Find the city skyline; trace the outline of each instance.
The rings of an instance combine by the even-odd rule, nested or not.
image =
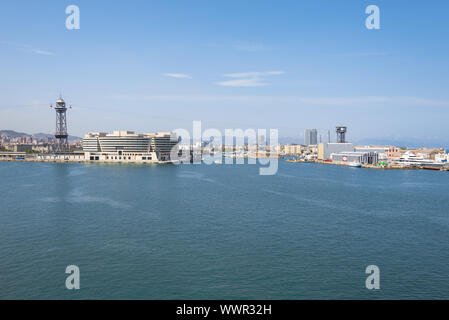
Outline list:
[[[55,102],[60,93],[73,108],[68,111],[68,133],[81,137],[89,131],[111,131],[117,129],[141,131],[167,131],[178,128],[191,128],[192,120],[202,120],[206,126],[217,128],[278,128],[280,137],[295,138],[300,142],[305,128],[316,128],[326,142],[327,132],[340,123],[348,125],[348,140],[424,140],[436,145],[449,146],[449,130],[444,120],[449,116],[448,71],[449,45],[442,40],[449,24],[444,14],[449,5],[442,1],[435,2],[439,10],[418,3],[377,1],[321,2],[285,2],[281,4],[265,1],[210,3],[200,1],[194,3],[172,2],[168,4],[137,2],[134,7],[119,3],[77,1],[81,14],[81,30],[66,30],[65,25],[65,9],[69,2],[56,3],[48,1],[29,3],[19,1],[5,4],[0,17],[0,54],[2,67],[0,113],[0,128],[30,133],[54,131],[54,111],[47,106]],[[381,14],[381,30],[365,29],[365,7],[370,4],[378,4]]]

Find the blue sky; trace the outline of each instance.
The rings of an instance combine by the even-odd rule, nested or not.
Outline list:
[[[203,127],[226,128],[278,128],[280,136],[299,138],[306,127],[317,128],[324,137],[339,123],[349,126],[349,138],[354,141],[370,138],[400,140],[423,139],[449,145],[449,26],[447,1],[362,0],[302,1],[62,1],[18,1],[2,2],[0,13],[0,128],[28,132],[54,132],[54,113],[47,105],[56,100],[60,92],[73,107],[69,112],[69,133],[80,136],[89,131],[110,131],[116,129],[126,129],[144,132],[191,128],[192,120],[203,120]],[[365,26],[365,9],[370,3],[380,7],[381,30],[368,30]],[[65,9],[70,3],[80,7],[80,30],[66,30],[65,25]]]

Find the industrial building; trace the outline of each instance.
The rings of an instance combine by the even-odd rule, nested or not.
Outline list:
[[[335,153],[348,152],[353,152],[354,150],[354,145],[351,143],[322,143],[318,145],[318,159],[321,160],[331,160],[331,154]]]
[[[333,153],[332,153],[330,157],[333,162],[345,162],[349,163],[370,164],[377,164],[378,162],[378,153],[374,152],[357,152],[353,151],[351,152],[345,151],[347,152]]]
[[[356,152],[373,153],[377,153],[378,155],[378,160],[381,161],[386,161],[388,158],[388,153],[390,149],[390,147],[388,146],[355,146],[355,150]]]

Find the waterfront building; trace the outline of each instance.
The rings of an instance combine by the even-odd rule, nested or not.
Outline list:
[[[301,155],[303,150],[303,148],[301,145],[293,144],[288,144],[283,146],[283,154],[286,155]]]
[[[359,152],[373,152],[378,154],[378,159],[381,160],[387,160],[388,156],[387,156],[390,149],[390,146],[375,146],[369,145],[371,146],[356,146],[354,147],[354,151]]]
[[[119,151],[136,152],[145,152],[149,151],[151,138],[142,134],[136,134],[131,131],[115,131],[111,134],[99,132],[91,132],[86,135],[83,140],[83,151],[88,152],[92,152],[115,153]]]
[[[33,147],[33,145],[31,144],[19,143],[21,144],[15,144],[11,146],[13,146],[12,150],[14,151],[12,152],[28,152],[32,151]]]
[[[351,151],[353,152],[348,152],[332,153],[331,156],[331,160],[334,162],[350,163],[367,164],[377,164],[379,160],[377,152],[363,152]]]
[[[354,145],[351,143],[322,143],[318,145],[318,159],[321,160],[331,160],[331,154],[334,153],[349,152],[353,152],[354,150]]]
[[[436,155],[435,156],[435,162],[446,163],[449,161],[449,154],[445,153],[440,153]]]
[[[171,132],[159,132],[155,133],[146,134],[146,136],[150,138],[150,150],[156,152],[157,156],[160,161],[166,161],[170,160],[170,153],[174,147],[179,143],[178,139],[175,133]]]
[[[24,159],[26,155],[26,153],[24,152],[13,152],[8,151],[4,152],[0,152],[0,160],[4,160],[6,159],[10,160],[17,159]]]
[[[387,152],[387,158],[390,159],[399,158],[404,153],[400,151],[402,150],[401,149],[395,146],[390,146]]]
[[[178,140],[176,134],[169,132],[138,134],[132,131],[115,131],[110,134],[102,132],[91,132],[85,135],[83,139],[83,151],[85,152],[87,160],[102,161],[124,161],[133,162],[150,161],[154,162],[161,161],[171,161],[170,153],[173,147],[177,146]]]
[[[317,129],[306,129],[305,132],[304,140],[304,144],[307,146],[313,145],[317,145],[318,141],[317,139],[318,135],[317,133]]]

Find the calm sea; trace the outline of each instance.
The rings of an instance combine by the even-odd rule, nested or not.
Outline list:
[[[449,298],[449,173],[426,171],[391,171],[360,169],[329,165],[280,163],[278,174],[271,176],[260,176],[256,165],[214,165],[154,166],[95,164],[13,163],[0,162],[0,299],[92,299],[316,299]],[[365,267],[373,264],[380,268],[380,291],[370,291],[365,288]],[[67,265],[78,265],[81,275],[81,290],[69,291],[65,287]]]

